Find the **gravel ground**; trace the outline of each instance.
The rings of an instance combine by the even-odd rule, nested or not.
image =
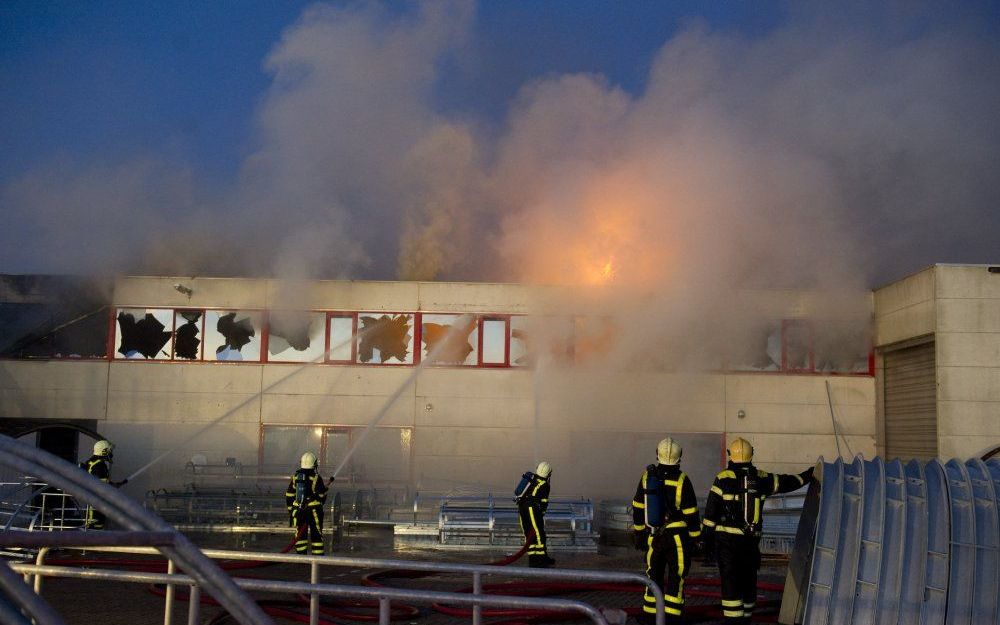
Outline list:
[[[163,598],[153,594],[146,585],[83,580],[45,579],[43,595],[64,617],[68,625],[163,623]],[[393,548],[391,532],[376,530],[334,538],[333,553],[338,555],[380,558],[485,563],[497,560],[511,553],[498,550],[450,550],[427,548]],[[619,546],[602,546],[598,553],[554,553],[559,568],[594,569],[643,572],[644,557],[630,548]],[[235,535],[216,534],[191,536],[201,547],[276,552],[286,545],[289,537],[276,535]],[[718,589],[693,583],[698,578],[716,579],[718,570],[696,561],[688,581],[689,622],[709,624],[721,622],[695,613],[699,606],[714,604],[716,600],[694,595],[701,591]],[[602,608],[624,608],[642,604],[639,593],[585,591],[559,596],[581,600]],[[418,579],[390,579],[385,584],[397,587],[455,590],[468,587],[472,582],[468,577],[437,576]],[[308,568],[303,566],[280,565],[239,572],[240,576],[300,581],[308,581]],[[451,617],[421,606],[417,615],[402,616],[396,623],[410,625],[449,625],[470,621],[466,618]],[[320,580],[335,584],[359,584],[363,575],[372,572],[366,568],[324,568]],[[761,572],[762,580],[783,582],[785,572],[785,562],[773,561],[765,564]],[[177,601],[173,623],[187,623],[187,602]],[[207,624],[221,612],[217,607],[203,606],[200,623]],[[761,622],[774,619],[775,606],[769,619],[766,611],[759,614]],[[345,625],[356,621],[341,618],[334,620]],[[497,578],[494,582],[509,582],[512,578]],[[295,621],[278,618],[277,623],[291,623]],[[780,602],[780,596],[766,597]],[[627,625],[637,625],[631,617]]]

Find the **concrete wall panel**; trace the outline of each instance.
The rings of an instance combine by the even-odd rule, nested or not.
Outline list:
[[[98,390],[58,389],[41,390],[0,390],[0,414],[5,418],[50,419],[104,419],[106,407],[106,395]]]
[[[995,402],[1000,402],[1000,368],[970,367],[943,367],[938,370],[938,401],[957,401],[961,400]]]
[[[116,280],[113,298],[116,307],[200,307],[230,309],[263,308],[267,306],[266,281],[258,279],[222,278],[144,277],[123,277]],[[173,287],[178,283],[193,290],[190,298]]]
[[[465,428],[423,427],[416,432],[414,438],[414,453],[418,456],[444,456],[452,458],[476,458],[506,456],[519,456],[523,454],[530,457],[533,453],[534,431],[529,429],[507,428],[478,428],[474,430]]]
[[[1000,274],[989,273],[987,266],[973,266],[937,265],[937,287],[936,294],[938,298],[950,298],[973,299],[985,298],[990,299],[1000,299]]]
[[[325,281],[310,283],[306,285],[270,280],[267,284],[268,302],[275,308],[290,308],[304,310],[380,311],[391,312],[409,312],[418,310],[418,283],[402,282],[385,282]]]
[[[942,435],[939,438],[939,456],[945,458],[976,458],[987,452],[1000,446],[1000,436],[987,437],[975,435],[962,435],[958,436]]]
[[[207,423],[227,414],[223,421],[234,423],[259,423],[260,401],[256,394],[214,393],[190,393],[134,391],[132,392],[110,392],[108,398],[108,421],[124,423],[132,422],[136,423],[166,421],[170,421],[178,424],[191,423]]]
[[[979,436],[995,439],[1000,446],[1000,401],[985,402],[975,401],[938,401],[938,429],[939,435],[958,435]],[[963,456],[949,456],[942,454],[942,457],[965,457]]]
[[[271,365],[264,367],[263,387],[270,393],[294,395],[368,395],[387,396],[394,393],[413,376],[413,367],[383,366],[351,367],[347,366]],[[402,394],[413,397],[413,384]]]
[[[416,426],[447,427],[469,427],[530,428],[534,427],[534,401],[529,398],[482,398],[423,396],[418,396],[414,403],[414,417]]]
[[[937,303],[937,329],[939,333],[952,332],[1000,333],[1000,299],[994,298],[987,299],[939,299]]]
[[[742,436],[751,442],[754,448],[754,463],[761,467],[782,463],[805,467],[814,464],[817,458],[822,456],[828,460],[838,457],[837,442],[832,434],[825,435],[817,434],[793,434],[733,432],[729,436],[730,440],[738,436]],[[874,456],[875,440],[873,436],[848,436],[840,438],[840,446],[845,458],[849,456],[848,445],[853,453]]]
[[[810,375],[730,375],[726,376],[725,396],[727,402],[735,404],[743,402],[749,403],[813,404],[828,405],[826,381],[830,381],[832,395],[835,406],[848,405],[873,405],[875,392],[872,377],[836,376],[829,377]]]
[[[530,311],[531,287],[515,284],[499,284],[479,283],[475,284],[457,283],[440,283],[424,282],[419,284],[419,309],[428,312],[456,312],[522,314]]]
[[[164,362],[112,362],[110,372],[109,389],[111,393],[152,392],[166,393],[221,394],[234,393],[238,394],[257,393],[260,389],[262,365],[248,364],[195,364]]]
[[[747,431],[760,433],[775,432],[805,434],[822,434],[833,435],[833,427],[829,405],[814,404],[800,405],[758,403],[750,404],[726,404],[726,431]],[[841,406],[835,405],[838,433],[875,436],[875,414],[873,405],[853,405]],[[740,409],[746,411],[746,417],[741,419],[737,416]]]
[[[943,333],[939,332],[936,336],[937,349],[936,354],[937,367],[944,367],[957,366],[968,367],[987,367],[1000,368],[1000,332],[990,333],[986,332],[968,333]]]
[[[265,424],[320,424],[343,425],[368,425],[385,407],[386,413],[378,424],[398,426],[413,426],[413,398],[402,397],[386,409],[387,396],[297,395],[267,394],[262,399],[261,418]]]
[[[440,368],[427,367],[420,372],[416,380],[416,394],[420,396],[511,398],[533,397],[533,371],[510,369],[484,369]]]

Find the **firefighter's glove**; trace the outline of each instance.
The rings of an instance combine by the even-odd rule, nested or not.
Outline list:
[[[816,481],[814,475],[814,471],[815,467],[809,467],[808,469],[800,473],[799,476],[803,481],[804,484],[807,485],[814,481]]]
[[[644,528],[640,530],[633,530],[631,535],[634,548],[638,551],[646,551],[648,547],[649,528]]]

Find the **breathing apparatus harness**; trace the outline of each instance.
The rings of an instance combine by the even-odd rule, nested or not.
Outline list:
[[[514,496],[513,501],[519,504],[523,503],[530,504],[534,503],[535,498],[531,495],[530,491],[533,485],[546,481],[545,479],[530,471],[523,474],[514,491]]]
[[[679,472],[675,480],[669,479],[663,475],[662,465],[651,464],[647,466],[644,492],[645,500],[645,522],[650,531],[654,541],[670,531],[684,530],[687,526],[678,503],[681,494],[681,490],[685,476],[683,472]],[[668,488],[671,484],[676,490],[671,493]]]
[[[751,463],[744,467],[734,467],[733,470],[736,475],[737,491],[731,499],[725,499],[723,503],[726,516],[727,525],[742,529],[745,535],[759,538],[762,533],[762,519],[761,508],[763,500],[766,496],[761,489],[760,478],[756,468]]]

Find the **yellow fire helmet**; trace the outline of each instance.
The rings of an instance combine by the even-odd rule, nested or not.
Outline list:
[[[547,478],[551,475],[552,469],[550,464],[546,461],[541,461],[536,467],[535,474],[543,478]]]
[[[750,462],[753,457],[753,448],[750,442],[742,438],[738,438],[732,441],[728,449],[728,453],[730,458],[733,462],[742,463]]]
[[[662,440],[658,443],[656,452],[658,463],[665,465],[676,465],[680,463],[682,455],[682,448],[680,444],[672,438],[669,437]]]

